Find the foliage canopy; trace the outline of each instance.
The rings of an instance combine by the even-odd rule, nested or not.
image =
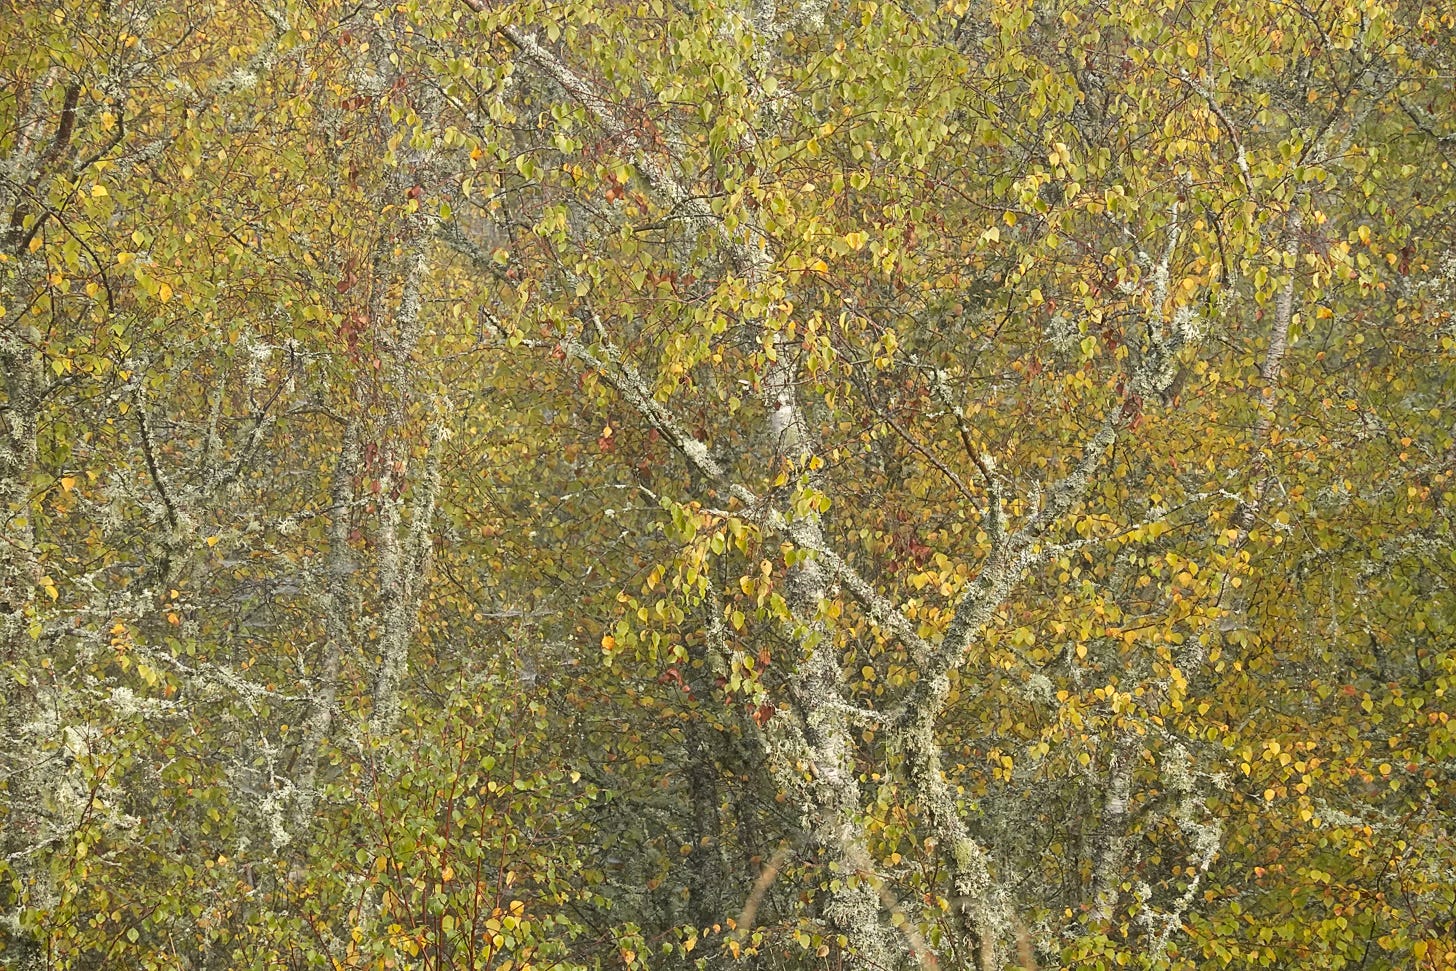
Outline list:
[[[1456,14],[1440,0],[905,0],[5,1],[0,44],[0,940],[6,968],[144,968],[1456,968],[1456,591],[1456,231]]]

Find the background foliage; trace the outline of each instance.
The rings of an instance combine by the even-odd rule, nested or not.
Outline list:
[[[6,968],[70,968],[1443,968],[1456,967],[1454,523],[1456,387],[1456,16],[1440,1],[1107,0],[489,2],[5,0],[0,56],[0,937]]]

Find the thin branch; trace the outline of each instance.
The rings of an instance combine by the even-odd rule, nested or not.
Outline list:
[[[1179,77],[1204,99],[1211,112],[1220,123],[1235,146],[1236,152],[1236,163],[1247,191],[1253,192],[1251,172],[1248,164],[1246,151],[1237,131],[1211,90],[1195,79],[1185,70],[1179,70]]]
[[[142,392],[139,387],[133,396],[136,421],[139,430],[145,464],[152,482],[163,504],[169,526],[174,530],[178,527],[179,520],[176,506],[164,479],[156,458],[149,424],[146,415]]]

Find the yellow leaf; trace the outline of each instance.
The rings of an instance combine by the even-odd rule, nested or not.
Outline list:
[[[76,478],[73,476],[68,476],[60,478],[60,483],[64,491],[68,493],[74,489],[76,482]]]
[[[91,187],[90,193],[93,198],[102,198],[109,195],[108,190],[103,186],[98,184]]]
[[[220,540],[219,536],[214,535],[206,538],[205,542],[210,547],[215,547]]]
[[[165,303],[169,301],[173,294],[173,289],[166,283],[164,282],[159,285],[158,292],[158,296],[161,302]]]

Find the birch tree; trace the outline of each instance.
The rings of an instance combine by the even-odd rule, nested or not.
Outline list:
[[[611,42],[651,15],[585,13],[529,31],[482,7],[483,23],[560,105],[554,145],[573,181],[555,224],[542,223],[562,296],[554,336],[489,321],[505,339],[574,357],[680,456],[691,486],[660,497],[685,551],[625,601],[650,630],[621,622],[602,637],[606,655],[666,665],[679,660],[666,636],[713,640],[731,694],[757,716],[769,777],[799,805],[800,828],[821,867],[826,938],[872,966],[945,959],[991,968],[1055,949],[1057,915],[1085,908],[1085,931],[1142,935],[1149,960],[1163,960],[1222,845],[1221,802],[1230,766],[1201,725],[1180,719],[1206,658],[1241,640],[1250,536],[1263,516],[1281,540],[1269,453],[1285,356],[1303,306],[1374,286],[1343,253],[1306,236],[1333,216],[1325,186],[1366,171],[1360,135],[1416,65],[1390,46],[1376,70],[1370,40],[1395,24],[1337,13],[1145,19],[1142,10],[965,10],[944,35],[896,7],[821,20],[821,11],[717,11],[675,31],[661,71],[642,52],[624,77]],[[946,883],[932,885],[950,913],[929,934],[894,931],[908,922],[884,864],[875,862],[871,805],[904,807],[899,825]],[[1007,679],[1046,727],[1014,748],[978,744],[1002,793],[950,766],[944,748],[951,717],[1003,704]],[[1021,842],[1046,795],[1021,781],[1060,765],[1071,778],[1055,801],[1100,821],[1088,830],[1045,835],[1056,857],[1086,853],[1088,880]],[[1147,881],[1130,851],[1136,778],[1150,761],[1157,795],[1147,827],[1169,826],[1184,861],[1168,878]],[[1243,400],[1254,414],[1224,463],[1184,471],[1176,441],[1238,418]],[[915,519],[960,521],[930,542],[882,519],[897,484],[909,491]],[[1137,608],[1161,620],[1129,623],[1153,555],[1174,568],[1164,598]],[[1080,619],[1054,619],[1017,603],[1034,595],[1071,606],[1087,596]],[[1264,346],[1250,395],[1216,393],[1225,373],[1239,374]],[[517,162],[526,181],[552,185],[556,155]],[[1023,900],[1009,889],[1051,877],[1059,867],[1064,885]],[[1073,639],[1049,652],[1020,614]],[[699,636],[682,628],[705,602],[712,618]],[[1060,40],[1058,31],[1086,26],[1091,46]],[[1249,36],[1275,37],[1290,46],[1244,47]],[[739,634],[755,617],[777,633]],[[770,638],[757,653],[729,640]],[[655,280],[653,300],[626,300]],[[1146,493],[1126,482],[1144,468]],[[877,804],[858,786],[880,782]],[[1333,90],[1336,107],[1309,109]]]

